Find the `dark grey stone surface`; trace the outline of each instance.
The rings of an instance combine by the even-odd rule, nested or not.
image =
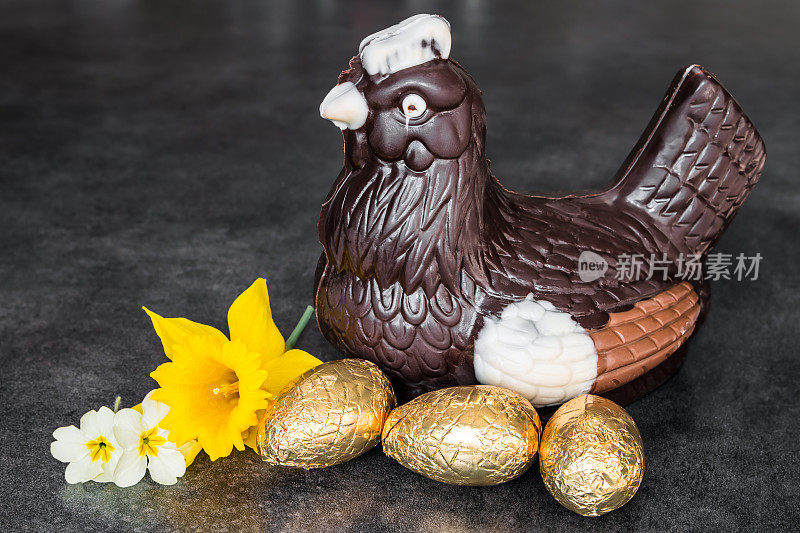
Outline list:
[[[800,461],[798,454],[800,295],[798,288],[800,179],[797,172],[800,78],[800,6],[787,2],[510,3],[490,2],[380,4],[376,2],[202,2],[110,0],[12,1],[0,5],[0,523],[5,529],[56,530],[373,531],[784,530],[797,528]],[[716,250],[765,256],[757,282],[715,281],[711,316],[690,347],[687,361],[676,378],[628,408],[643,433],[647,464],[642,489],[626,507],[599,519],[584,519],[560,507],[547,493],[535,468],[518,480],[492,488],[462,488],[439,484],[411,473],[376,451],[339,467],[309,472],[281,471],[264,466],[254,453],[239,453],[214,463],[201,458],[173,488],[146,481],[129,490],[101,484],[65,485],[62,466],[48,454],[52,430],[121,395],[129,406],[155,385],[147,374],[164,359],[142,304],[168,316],[184,316],[224,328],[227,305],[259,275],[268,279],[276,322],[287,334],[309,301],[319,247],[315,232],[318,207],[340,167],[341,141],[337,129],[317,116],[317,105],[365,35],[419,11],[440,12],[454,25],[454,56],[471,72],[484,92],[489,122],[488,150],[496,174],[510,188],[547,191],[589,188],[607,183],[649,119],[677,68],[697,61],[716,73],[761,130],[769,153],[763,178]],[[311,326],[299,346],[328,360],[338,356]]]

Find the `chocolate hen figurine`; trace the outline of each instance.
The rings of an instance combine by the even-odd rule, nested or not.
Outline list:
[[[687,342],[707,304],[707,290],[701,281],[684,279],[688,264],[698,267],[756,184],[766,161],[763,141],[740,107],[712,75],[696,65],[679,72],[655,116],[609,188],[597,194],[553,198],[520,194],[504,189],[491,173],[485,154],[485,112],[480,90],[464,69],[450,58],[450,24],[438,15],[418,15],[368,37],[319,108],[322,116],[343,129],[345,165],[322,208],[318,233],[324,249],[316,280],[316,316],[326,338],[346,354],[371,360],[384,368],[404,398],[435,388],[476,383],[499,385],[519,392],[537,406],[557,404],[584,393],[607,393],[655,369]],[[626,275],[625,257],[639,261],[636,270]]]

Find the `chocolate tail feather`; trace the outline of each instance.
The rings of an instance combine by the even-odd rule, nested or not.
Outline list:
[[[690,283],[682,282],[652,298],[638,302],[630,310],[611,314],[608,323],[603,328],[589,332],[598,354],[598,374],[591,392],[602,393],[619,387],[647,373],[662,363],[684,344],[696,327],[701,310],[699,296]]]
[[[598,198],[610,203],[627,205],[647,212],[659,230],[662,249],[673,257],[681,253],[704,255],[719,238],[760,177],[766,157],[764,144],[758,132],[737,103],[718,81],[701,67],[694,65],[680,71],[647,129],[619,172],[616,184]]]

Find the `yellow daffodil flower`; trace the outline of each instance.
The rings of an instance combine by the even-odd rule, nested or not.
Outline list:
[[[302,350],[288,349],[293,342],[286,343],[273,322],[265,279],[259,278],[235,300],[228,311],[229,339],[217,329],[182,318],[164,318],[145,308],[163,345],[166,356],[172,361],[160,365],[151,375],[161,387],[153,392],[152,398],[169,406],[169,411],[159,425],[169,432],[169,439],[180,448],[195,439],[212,460],[229,455],[233,447],[243,451],[245,443],[254,446],[255,426],[261,413],[284,386],[301,374],[322,362]],[[308,311],[297,328],[310,317]]]

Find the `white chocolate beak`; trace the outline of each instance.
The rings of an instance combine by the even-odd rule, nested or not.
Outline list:
[[[320,115],[336,124],[341,129],[357,129],[365,124],[369,111],[367,103],[364,97],[352,82],[344,82],[330,90],[320,105]]]

